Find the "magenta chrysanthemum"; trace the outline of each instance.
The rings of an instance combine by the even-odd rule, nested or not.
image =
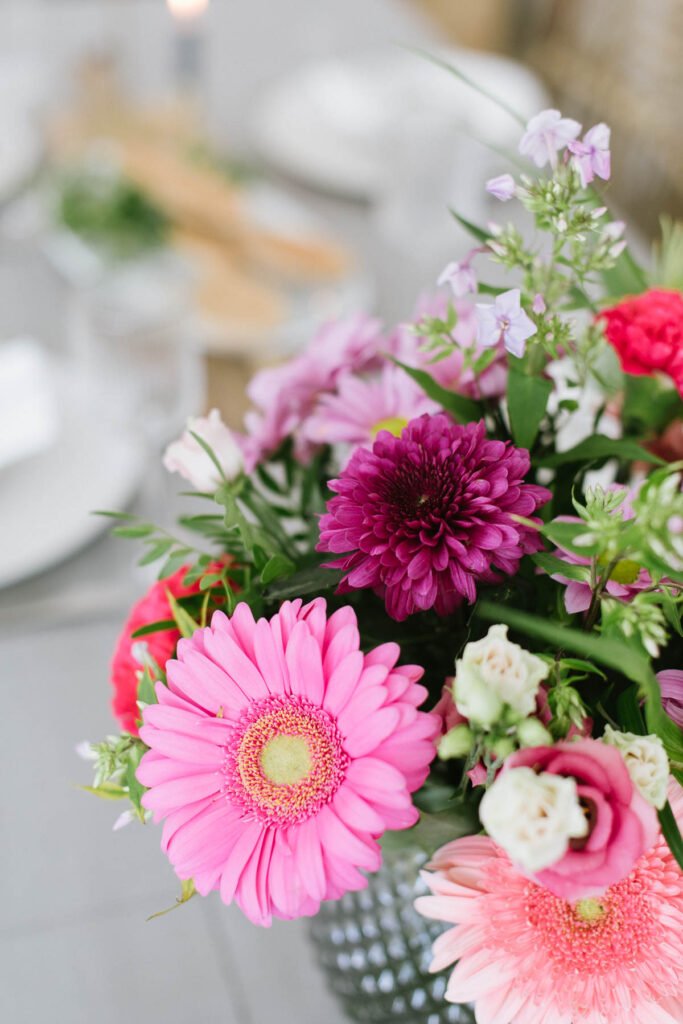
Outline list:
[[[530,465],[529,453],[506,442],[487,439],[483,423],[455,424],[444,413],[413,420],[398,437],[381,431],[370,450],[358,449],[339,478],[328,485],[336,493],[321,520],[318,550],[345,555],[328,566],[345,570],[339,592],[371,588],[384,596],[388,613],[399,621],[415,612],[434,608],[438,614],[447,615],[464,601],[474,602],[477,582],[496,582],[501,574],[515,574],[522,555],[540,548],[535,530],[512,519],[514,515],[529,517],[551,496],[547,489],[523,482]]]
[[[423,783],[434,755],[439,718],[416,710],[427,694],[417,681],[424,671],[418,666],[395,666],[401,649],[388,643],[363,655],[354,610],[344,606],[327,619],[325,600],[286,602],[270,620],[254,620],[248,605],[240,603],[232,617],[216,611],[210,626],[179,642],[177,658],[167,664],[168,685],[157,684],[158,704],[145,708],[140,736],[150,748],[138,768],[138,779],[149,788],[142,801],[157,820],[166,818],[161,844],[180,878],[193,880],[202,896],[217,888],[226,904],[234,900],[254,923],[269,924],[273,916],[289,919],[315,913],[321,902],[368,884],[358,869],[377,870],[382,859],[376,839],[387,829],[408,828],[419,817],[409,795]]]
[[[437,853],[425,878],[434,894],[417,900],[420,913],[455,925],[436,940],[432,970],[440,970],[458,961],[449,981],[446,998],[454,1002],[475,1002],[477,1024],[678,1024],[683,1018],[683,874],[662,837],[638,860],[629,876],[609,888],[602,896],[569,903],[522,875],[492,841],[484,837],[468,837],[448,844]],[[680,821],[683,805],[680,787],[671,799]]]

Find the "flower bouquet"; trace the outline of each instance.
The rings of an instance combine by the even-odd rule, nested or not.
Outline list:
[[[113,659],[114,711],[124,732],[87,748],[95,763],[94,793],[131,802],[119,820],[162,821],[161,847],[182,883],[181,903],[195,893],[236,903],[257,926],[317,913],[322,903],[362,889],[380,866],[385,843],[422,847],[429,855],[419,913],[449,924],[434,945],[432,970],[452,969],[445,999],[473,1005],[478,1024],[676,1024],[683,1019],[683,768],[683,592],[683,464],[662,458],[662,443],[683,421],[683,299],[678,291],[680,234],[670,226],[651,279],[636,263],[602,196],[610,174],[609,129],[602,123],[589,130],[549,109],[520,129],[524,171],[487,182],[492,197],[522,205],[531,230],[495,223],[480,228],[457,216],[477,244],[464,259],[445,268],[436,294],[421,297],[413,321],[390,331],[363,315],[330,324],[290,363],[258,373],[248,389],[254,407],[242,436],[228,430],[217,411],[194,421],[165,454],[165,465],[188,481],[207,510],[180,518],[180,537],[123,514],[114,532],[144,542],[143,564],[162,561],[159,579],[130,612]],[[503,288],[486,283],[486,259],[510,277]]]

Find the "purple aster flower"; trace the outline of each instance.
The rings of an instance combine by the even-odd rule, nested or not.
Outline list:
[[[609,126],[601,122],[587,131],[582,140],[573,140],[568,143],[568,147],[573,156],[573,162],[578,172],[583,188],[593,181],[596,175],[604,180],[609,180],[611,172],[611,157],[609,148],[610,140],[610,130]]]
[[[520,289],[512,289],[497,296],[493,304],[476,304],[478,324],[478,341],[481,346],[488,348],[502,343],[509,352],[518,357],[524,354],[527,339],[537,332],[537,328],[520,306]]]
[[[477,293],[477,277],[469,262],[473,254],[481,250],[476,249],[471,251],[464,260],[450,263],[445,267],[438,279],[437,284],[440,286],[448,284],[456,298],[461,298],[468,294]]]
[[[526,127],[526,131],[519,144],[519,152],[533,161],[537,167],[542,167],[549,162],[555,168],[557,160],[556,154],[576,138],[581,130],[580,123],[572,119],[562,117],[560,111],[553,109],[545,109],[530,119]]]
[[[663,707],[666,713],[679,727],[683,729],[683,671],[674,669],[657,672],[657,679],[660,685]]]
[[[486,191],[502,202],[508,201],[515,195],[516,189],[516,185],[514,179],[511,174],[507,173],[488,180],[485,185]]]
[[[339,593],[371,588],[384,598],[388,614],[400,622],[413,613],[433,608],[440,615],[450,614],[464,601],[475,602],[477,582],[496,582],[517,572],[521,556],[541,548],[537,531],[516,521],[513,516],[531,517],[550,497],[548,489],[523,482],[530,466],[529,453],[506,442],[486,438],[484,423],[455,424],[443,413],[415,418],[397,438],[383,431],[370,449],[357,448],[345,470],[328,485],[335,494],[320,521],[320,540],[316,549],[342,555],[327,567],[345,570]]]

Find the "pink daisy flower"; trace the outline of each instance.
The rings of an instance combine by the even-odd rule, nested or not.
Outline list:
[[[320,395],[333,389],[342,374],[375,368],[381,365],[381,355],[391,344],[381,332],[379,321],[360,314],[331,322],[320,329],[304,352],[283,365],[262,370],[253,377],[247,389],[248,394],[256,409],[247,414],[245,421],[251,445],[250,451],[257,450],[262,459],[273,453],[288,436],[295,434],[311,413]],[[313,446],[300,436],[295,450],[301,459],[309,457]]]
[[[138,780],[149,788],[142,800],[156,820],[165,819],[161,845],[181,880],[192,878],[202,896],[216,888],[226,904],[234,900],[254,923],[269,925],[273,916],[288,919],[316,913],[321,902],[368,884],[359,870],[375,871],[382,861],[377,839],[386,829],[408,828],[419,817],[409,795],[423,783],[434,755],[439,719],[417,710],[427,693],[417,682],[424,672],[419,666],[396,666],[399,645],[387,643],[363,655],[354,610],[344,606],[327,619],[325,602],[320,598],[303,607],[300,600],[284,603],[275,616],[255,622],[248,605],[240,602],[231,618],[217,611],[208,627],[179,642],[177,658],[167,664],[168,686],[157,685],[158,704],[145,708],[140,736],[150,748],[138,768]]]
[[[363,378],[348,374],[340,379],[335,393],[322,396],[313,414],[304,425],[305,437],[317,444],[333,444],[340,443],[369,446],[383,429],[397,436],[409,421],[424,413],[438,412],[439,407],[405,371],[392,364],[386,364],[376,377]]]
[[[384,597],[389,615],[400,621],[415,612],[434,608],[439,615],[448,615],[464,601],[475,602],[477,582],[495,582],[517,571],[522,554],[540,549],[537,531],[516,521],[513,516],[530,517],[550,496],[548,489],[523,482],[530,465],[529,452],[486,437],[484,423],[454,424],[444,413],[413,419],[398,438],[382,431],[370,450],[357,448],[345,470],[328,485],[335,493],[320,521],[320,540],[316,549],[343,555],[327,567],[345,570],[338,592],[370,588]]]
[[[662,836],[637,862],[628,876],[608,889],[603,896],[569,903],[522,875],[490,838],[478,836],[456,840],[439,850],[430,866],[435,873],[423,873],[433,895],[418,899],[415,906],[427,917],[447,921],[454,925],[436,940],[431,970],[438,971],[456,962],[445,997],[453,1003],[475,1001],[477,1024],[679,1024],[683,1017],[683,875]],[[683,819],[682,790],[672,784],[671,801],[679,820]]]

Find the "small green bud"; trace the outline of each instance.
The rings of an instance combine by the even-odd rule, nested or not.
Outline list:
[[[521,747],[532,747],[548,745],[552,744],[553,740],[551,734],[539,720],[534,718],[527,718],[518,725],[517,730],[517,738]]]
[[[515,751],[516,747],[513,739],[509,737],[503,737],[492,744],[492,749],[497,758],[501,759],[505,759]]]
[[[443,760],[465,757],[473,747],[474,738],[471,729],[465,724],[460,724],[450,729],[441,739],[438,746],[438,756]]]

